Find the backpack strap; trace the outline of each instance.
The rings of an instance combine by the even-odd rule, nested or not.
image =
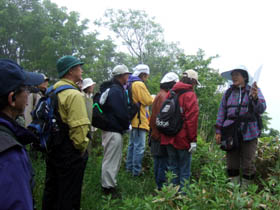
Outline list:
[[[183,94],[187,92],[193,92],[193,90],[189,89],[180,89],[177,93],[171,89],[170,92],[170,94],[172,94],[171,91],[174,92],[175,96],[174,94],[174,97],[178,97],[176,99],[179,104],[179,102],[179,97]],[[179,105],[180,109],[180,111],[183,115],[184,111],[183,109],[180,105],[180,103]]]
[[[235,107],[237,107],[238,111],[237,110],[238,115],[236,120],[237,120],[241,121],[245,123],[243,128],[243,132],[246,132],[248,126],[248,122],[258,121],[257,122],[258,128],[261,130],[263,126],[262,121],[262,120],[259,114],[254,112],[253,110],[252,99],[249,97],[249,101],[248,105],[242,105],[243,98],[247,92],[248,96],[249,96],[250,89],[249,87],[249,90],[245,90],[245,92],[242,96],[241,103],[238,105],[227,105],[227,102],[233,90],[233,88],[231,87],[226,91],[225,96],[225,117],[224,122],[227,118],[227,112],[228,108]],[[239,114],[241,107],[248,107],[248,113],[247,115],[243,117],[239,117]]]
[[[54,116],[55,116],[59,126],[61,129],[66,131],[68,129],[68,125],[62,121],[62,120],[58,111],[58,98],[57,94],[65,90],[70,89],[78,89],[73,86],[69,85],[63,85],[55,89],[51,88],[49,94],[52,100],[52,105],[54,108]]]

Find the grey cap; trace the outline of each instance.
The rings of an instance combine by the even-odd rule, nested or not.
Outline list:
[[[128,69],[126,65],[118,65],[116,66],[115,66],[112,72],[112,75],[115,76],[125,74],[131,74]]]

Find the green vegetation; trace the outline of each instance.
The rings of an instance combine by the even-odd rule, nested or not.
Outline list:
[[[254,184],[250,186],[247,192],[240,192],[238,188],[227,184],[224,153],[217,146],[212,144],[217,110],[220,102],[225,82],[218,73],[218,69],[212,69],[210,65],[213,59],[218,59],[218,55],[206,57],[204,51],[199,49],[196,55],[186,55],[177,43],[169,43],[165,41],[163,28],[151,17],[144,11],[132,10],[107,10],[102,18],[94,23],[98,30],[90,31],[88,27],[89,20],[80,20],[78,12],[68,12],[66,8],[60,8],[49,0],[0,0],[0,57],[13,59],[20,63],[24,68],[34,71],[45,73],[51,78],[51,84],[57,80],[57,76],[55,63],[59,57],[68,54],[75,55],[84,61],[84,77],[91,77],[99,84],[103,81],[109,79],[112,68],[117,64],[126,64],[130,69],[140,62],[150,65],[151,73],[147,86],[152,94],[156,94],[159,89],[159,81],[166,72],[174,71],[179,74],[190,68],[197,70],[202,87],[196,89],[200,107],[199,128],[200,137],[197,152],[193,155],[191,183],[186,191],[186,196],[178,195],[176,189],[169,185],[160,192],[155,191],[156,186],[153,177],[153,164],[147,147],[143,165],[145,175],[135,179],[124,171],[124,161],[118,177],[119,188],[123,198],[114,200],[102,195],[100,183],[102,152],[100,133],[96,133],[94,140],[94,148],[88,162],[84,180],[82,199],[82,209],[134,209],[260,209],[279,209],[280,187],[279,142],[274,139],[279,138],[279,131],[269,127],[270,118],[266,112],[263,116],[265,134],[259,143],[257,164],[258,176]],[[34,193],[39,209],[41,204],[45,172],[45,165],[43,159],[32,161],[36,172],[37,184]],[[99,33],[105,27],[110,30],[112,36],[100,40]],[[127,140],[127,135],[124,142],[124,160],[126,154]],[[116,49],[128,49],[120,52]],[[116,47],[119,42],[121,46]]]
[[[177,193],[177,189],[171,185],[165,186],[161,192],[155,191],[156,187],[153,175],[153,163],[147,146],[143,164],[144,168],[144,175],[137,178],[133,177],[125,171],[125,158],[128,138],[125,136],[124,143],[123,160],[120,172],[118,176],[118,188],[122,194],[122,199],[112,199],[103,195],[100,184],[102,153],[101,141],[97,133],[93,150],[88,161],[83,184],[81,209],[85,210],[104,209],[121,209],[125,210],[129,209],[133,210],[138,209],[204,209],[277,209],[280,203],[280,158],[279,160],[280,151],[279,142],[270,137],[266,137],[259,140],[257,164],[257,177],[253,184],[249,186],[248,191],[240,191],[239,188],[228,183],[225,171],[225,153],[216,146],[211,143],[207,143],[199,137],[197,151],[193,154],[191,184],[185,189],[186,197]],[[42,191],[44,186],[45,166],[44,161],[41,159],[33,162],[36,173],[36,179],[37,183],[34,193],[38,209],[41,208]],[[171,180],[172,175],[168,173],[168,179]]]

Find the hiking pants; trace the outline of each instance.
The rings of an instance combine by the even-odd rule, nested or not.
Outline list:
[[[102,163],[102,167],[101,182],[103,188],[114,188],[117,186],[117,182],[116,178],[120,168],[122,156],[122,146],[123,148],[122,135],[119,133],[115,132],[103,131],[102,134],[102,145],[104,149],[104,155]]]
[[[257,143],[257,139],[253,139],[255,140],[245,141],[241,140],[240,143],[240,148],[236,150],[230,151],[226,153],[227,163],[228,176],[230,177],[239,176],[240,172],[239,172],[241,168],[242,170],[242,174],[244,178],[248,179],[252,179],[254,176],[256,171],[255,164],[256,155]]]
[[[80,210],[80,203],[82,186],[83,178],[88,156],[86,154],[74,163],[69,165],[64,163],[58,164],[59,161],[52,159],[47,158],[46,163],[46,172],[45,187],[44,191],[43,198],[42,210]]]
[[[171,145],[170,144],[166,146],[168,147],[167,148],[169,165],[168,168],[175,176],[175,178],[173,178],[172,183],[175,185],[180,186],[180,192],[184,186],[189,184],[188,183],[191,175],[191,167],[192,153],[185,149],[180,150],[175,148]]]
[[[146,138],[146,133],[147,131],[143,129],[132,128],[132,129],[130,132],[129,144],[128,146],[127,153],[126,166],[126,170],[132,173],[134,177],[135,176],[139,176],[141,172],[142,168],[142,160],[144,155]]]

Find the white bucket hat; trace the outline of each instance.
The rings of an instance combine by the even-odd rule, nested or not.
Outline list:
[[[248,77],[248,82],[250,83],[251,80],[252,82],[252,77],[249,73],[247,67],[243,65],[239,65],[237,66],[236,66],[230,70],[223,72],[221,74],[222,77],[228,80],[232,80],[232,72],[235,70],[241,70],[246,72]]]
[[[166,74],[165,75],[160,82],[160,84],[166,83],[174,81],[174,82],[178,82],[179,80],[179,78],[177,74],[173,72],[170,72]]]
[[[133,67],[134,74],[133,72],[133,76],[138,76],[142,73],[150,74],[150,70],[148,65],[142,64],[137,65],[134,69]]]
[[[197,84],[200,86],[201,86],[200,82],[198,80],[198,73],[192,69],[190,69],[186,71],[183,73],[183,76],[187,76],[189,78],[196,80]]]
[[[96,84],[96,82],[95,82],[90,78],[85,78],[82,83],[82,90],[83,90],[91,86]]]
[[[114,76],[124,74],[131,74],[128,69],[126,65],[118,65],[116,66],[115,66],[112,72],[113,77]]]

